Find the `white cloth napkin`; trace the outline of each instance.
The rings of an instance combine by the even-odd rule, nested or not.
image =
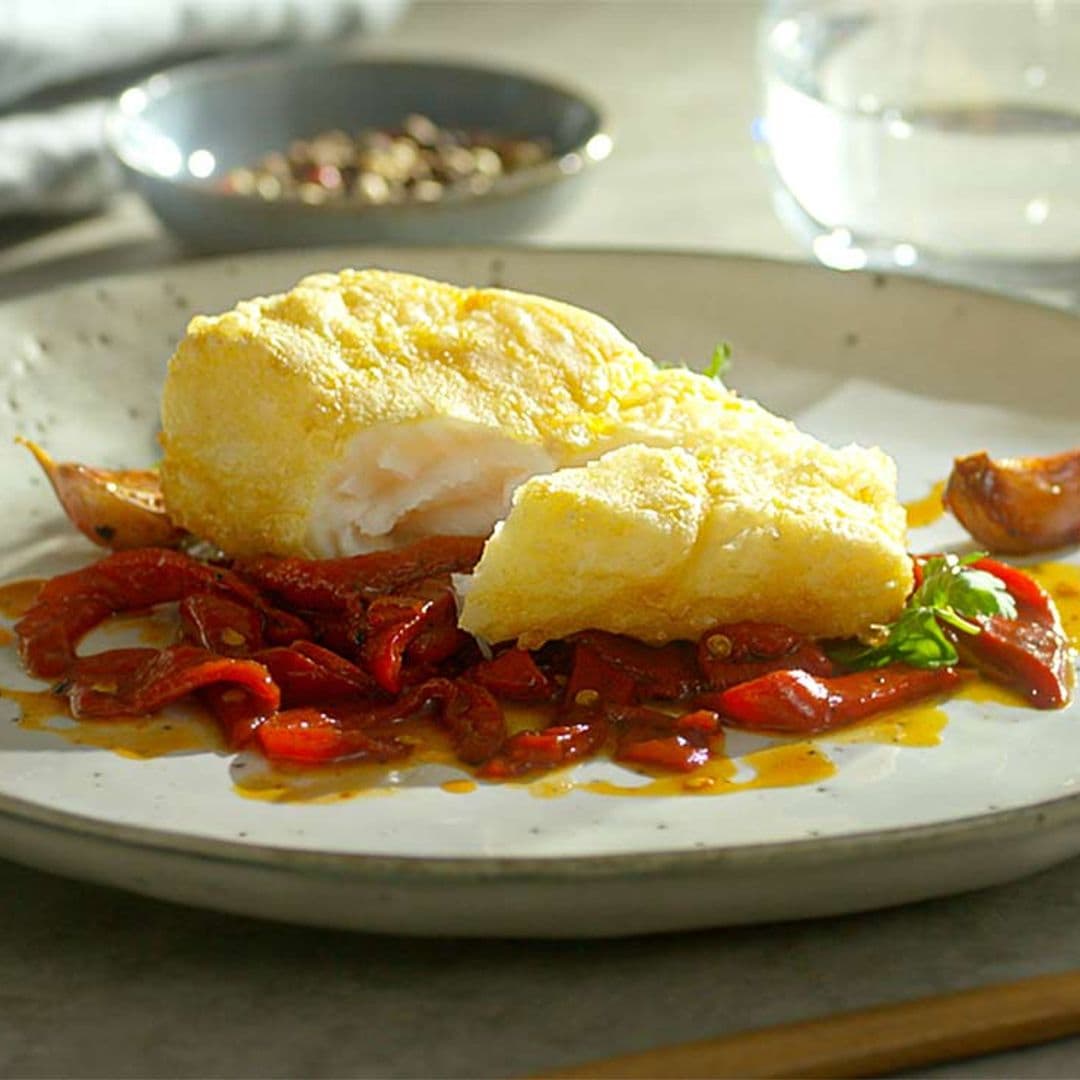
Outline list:
[[[77,100],[44,108],[19,103],[28,97],[82,79],[157,61],[210,52],[280,45],[331,42],[385,28],[405,5],[404,0],[95,0],[0,0],[0,189],[0,215],[19,213],[68,213],[89,210],[102,203],[121,182],[120,172],[105,148],[101,126],[108,99]]]

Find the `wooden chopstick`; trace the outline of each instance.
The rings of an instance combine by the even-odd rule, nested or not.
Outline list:
[[[542,1074],[546,1078],[570,1080],[699,1080],[703,1078],[838,1078],[879,1076],[895,1071],[1025,1046],[1080,1033],[1080,971],[1039,977],[773,1027],[607,1059]]]

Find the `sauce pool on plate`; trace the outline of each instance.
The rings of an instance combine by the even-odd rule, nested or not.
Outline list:
[[[943,498],[946,482],[938,481],[932,487],[928,494],[918,499],[910,501],[904,504],[909,529],[923,528],[933,524],[939,520],[945,513]]]

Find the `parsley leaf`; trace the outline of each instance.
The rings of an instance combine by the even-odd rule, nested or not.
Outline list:
[[[969,565],[985,556],[981,552],[962,557],[949,554],[928,559],[922,564],[922,582],[909,599],[899,618],[887,628],[885,640],[879,644],[862,650],[838,649],[833,654],[835,659],[856,669],[874,668],[897,662],[924,668],[937,668],[956,664],[959,658],[955,646],[945,631],[946,626],[961,633],[978,634],[981,626],[972,619],[978,616],[999,615],[1014,619],[1017,614],[1015,601],[999,577]]]
[[[732,346],[727,342],[721,342],[714,349],[709,365],[705,368],[703,373],[708,377],[720,380],[730,367],[732,355]]]

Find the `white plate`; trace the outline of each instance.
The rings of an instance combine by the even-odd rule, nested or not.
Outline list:
[[[863,743],[829,749],[839,771],[823,784],[699,798],[611,798],[580,791],[545,799],[518,787],[484,787],[467,795],[447,793],[429,774],[414,778],[389,795],[328,804],[259,802],[235,794],[224,756],[184,753],[140,762],[5,723],[0,729],[0,853],[38,866],[179,901],[287,920],[404,933],[569,936],[614,934],[820,915],[908,901],[1009,880],[1080,852],[1080,730],[1077,709],[1048,713],[956,701],[941,746],[925,749]],[[917,497],[945,475],[953,454],[985,446],[995,453],[1052,451],[1073,444],[1080,405],[1080,323],[1064,315],[970,292],[880,276],[844,275],[805,266],[706,255],[365,249],[237,258],[104,281],[25,299],[0,308],[0,475],[4,504],[0,578],[49,572],[84,562],[93,552],[65,526],[27,455],[10,444],[17,432],[39,439],[57,456],[113,465],[148,463],[154,458],[157,398],[167,357],[191,312],[225,309],[240,298],[287,287],[305,272],[348,265],[387,265],[466,283],[497,283],[564,298],[609,316],[655,358],[698,363],[724,338],[735,348],[732,384],[831,441],[879,442],[900,462],[903,498]],[[912,541],[923,550],[963,539],[946,520]],[[15,685],[11,649],[3,649],[0,685]],[[12,714],[12,703],[0,701],[0,720]]]

